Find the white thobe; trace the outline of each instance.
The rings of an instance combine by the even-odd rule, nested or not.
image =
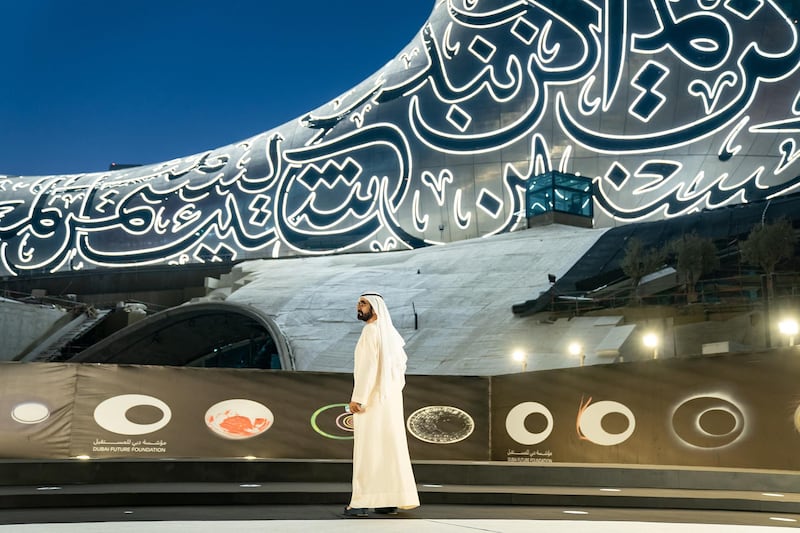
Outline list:
[[[406,434],[402,392],[405,382],[403,377],[397,382],[381,384],[380,335],[376,323],[367,323],[355,348],[354,383],[352,401],[362,404],[364,411],[353,415],[354,437],[352,496],[350,508],[396,507],[402,509],[410,509],[420,506],[409,454]],[[381,387],[386,387],[385,393],[381,395]]]

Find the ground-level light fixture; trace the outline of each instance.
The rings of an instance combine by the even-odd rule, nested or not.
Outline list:
[[[657,334],[653,332],[646,332],[642,338],[644,346],[652,350],[653,355],[653,359],[658,359],[658,354],[659,338]]]
[[[569,354],[575,357],[579,357],[580,366],[584,366],[585,359],[585,355],[584,351],[583,346],[580,342],[574,341],[569,344],[568,349]]]
[[[786,318],[781,320],[778,325],[780,333],[787,336],[789,346],[794,346],[794,340],[800,329],[797,320],[790,318]]]
[[[521,350],[517,350],[512,353],[512,357],[515,362],[521,363],[522,368],[522,372],[526,372],[527,368],[527,357],[526,353]]]

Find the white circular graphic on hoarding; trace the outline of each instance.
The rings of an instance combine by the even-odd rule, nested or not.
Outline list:
[[[694,447],[708,449],[720,449],[735,442],[744,434],[745,418],[743,410],[733,401],[713,394],[693,397],[683,401],[674,411],[672,417],[672,428],[676,436],[684,443]]]
[[[621,403],[613,401],[601,401],[590,405],[584,409],[580,416],[579,425],[582,434],[590,441],[598,445],[609,446],[619,444],[628,439],[633,433],[635,429],[635,417],[632,411],[628,407]],[[628,425],[625,431],[617,434],[610,433],[602,427],[602,421],[605,416],[613,413],[621,414],[627,419]]]
[[[509,436],[519,444],[528,445],[538,444],[548,438],[553,429],[553,418],[551,412],[543,405],[537,402],[523,402],[511,409],[506,418],[506,429]],[[539,414],[544,416],[547,421],[547,425],[545,429],[538,433],[530,432],[525,426],[525,421],[530,414]]]
[[[20,423],[27,424],[36,424],[44,421],[48,419],[50,415],[50,409],[45,405],[38,402],[26,402],[18,404],[12,408],[11,415],[13,420]]]
[[[150,433],[161,429],[167,425],[171,419],[171,411],[168,405],[159,399],[151,396],[138,394],[127,394],[113,397],[103,401],[96,408],[94,412],[94,419],[99,426],[114,433],[126,435],[140,435]],[[137,406],[149,406],[154,407],[162,412],[161,420],[148,424],[141,424],[130,421],[126,416],[127,411]]]
[[[247,439],[259,435],[271,427],[274,421],[274,416],[270,409],[260,403],[246,399],[231,399],[219,402],[208,409],[205,415],[205,423],[215,434],[228,439]]]

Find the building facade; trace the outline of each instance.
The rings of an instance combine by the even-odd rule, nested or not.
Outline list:
[[[65,272],[87,269],[181,264],[416,248],[527,228],[531,212],[559,210],[559,204],[598,227],[669,218],[724,205],[767,199],[794,192],[799,185],[800,53],[797,22],[778,0],[699,0],[693,3],[664,0],[578,0],[574,1],[448,0],[437,3],[428,21],[407,47],[375,74],[339,98],[295,120],[251,138],[210,151],[159,164],[87,174],[51,176],[0,176],[0,275]],[[576,198],[530,197],[544,177],[556,175],[577,184]]]

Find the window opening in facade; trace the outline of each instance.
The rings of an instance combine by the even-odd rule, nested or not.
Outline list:
[[[572,174],[555,171],[552,171],[535,176],[529,180],[526,192],[526,215],[529,226],[555,222],[586,227],[591,227],[593,218],[593,205],[592,180]]]

